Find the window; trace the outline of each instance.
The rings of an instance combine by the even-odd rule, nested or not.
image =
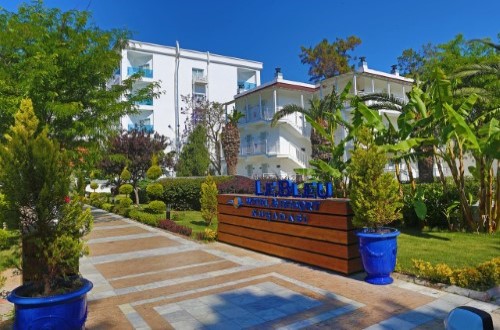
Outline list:
[[[247,172],[247,176],[250,177],[252,177],[253,171],[253,166],[251,165],[247,165],[246,168]]]
[[[206,86],[202,84],[195,84],[194,87],[193,93],[196,94],[200,94],[205,95],[206,93]]]
[[[192,74],[193,78],[203,78],[204,76],[204,71],[203,69],[193,68],[192,70]]]

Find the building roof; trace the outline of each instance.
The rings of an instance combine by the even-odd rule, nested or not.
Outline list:
[[[188,59],[207,61],[216,63],[247,67],[256,70],[262,70],[263,66],[262,62],[251,60],[228,56],[210,53],[209,51],[203,52],[201,51],[179,48],[179,56],[183,58],[190,58]],[[177,47],[173,46],[168,46],[134,40],[129,40],[127,49],[147,53],[155,53],[170,56],[177,56]]]
[[[267,89],[272,88],[281,88],[285,89],[303,91],[312,93],[319,89],[319,87],[314,85],[290,80],[286,80],[280,77],[276,77],[276,78],[266,83],[260,85],[252,89],[245,91],[234,96],[235,100],[236,99]]]

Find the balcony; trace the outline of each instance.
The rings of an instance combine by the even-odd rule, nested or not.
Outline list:
[[[256,85],[257,84],[244,81],[238,81],[237,85],[239,93],[245,91],[252,89],[256,87]]]
[[[207,76],[206,76],[199,74],[193,74],[192,78],[193,82],[193,83],[198,84],[208,84],[208,80]]]
[[[148,78],[153,78],[153,70],[139,67],[128,67],[127,69],[127,73],[129,76],[140,72],[141,74],[142,72],[143,77]]]
[[[291,144],[286,144],[280,147],[279,141],[272,143],[265,140],[257,143],[245,143],[241,147],[240,151],[240,155],[244,157],[264,155],[265,156],[287,156],[287,158],[295,162],[300,166],[304,167],[308,167],[309,161],[309,157],[307,153],[299,148]]]
[[[242,119],[243,124],[244,123],[250,123],[260,121],[271,121],[273,117],[274,113],[273,109],[269,107],[262,107],[262,112],[260,106],[255,106],[257,107],[251,107],[246,111],[245,115]]]
[[[154,129],[153,125],[141,124],[129,124],[128,126],[128,130],[129,132],[134,131],[143,132],[145,133],[150,134],[154,133]]]
[[[150,99],[146,99],[139,101],[135,102],[136,105],[143,105],[152,106],[153,104],[153,100],[152,98]]]

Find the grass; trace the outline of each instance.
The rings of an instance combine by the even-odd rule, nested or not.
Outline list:
[[[206,228],[209,228],[216,231],[218,223],[216,218],[214,219],[209,227],[207,227],[204,220],[201,215],[201,211],[172,211],[171,215],[171,219],[175,221],[177,224],[185,226],[192,228],[192,237],[195,237],[196,233],[204,232]],[[165,214],[156,214],[157,219],[162,220],[166,218]]]
[[[205,229],[208,228],[215,230],[217,230],[217,226],[218,224],[217,219],[214,219],[209,227],[207,227],[204,220],[201,215],[201,211],[175,211],[174,213],[178,215],[175,221],[178,224],[186,226],[192,228],[194,235],[199,232],[204,232]]]
[[[412,259],[421,259],[434,265],[438,263],[444,263],[453,268],[459,268],[476,266],[482,263],[500,255],[500,232],[494,234],[449,232],[408,230],[404,229],[398,239],[398,265],[402,272],[412,274],[416,273],[413,268]]]

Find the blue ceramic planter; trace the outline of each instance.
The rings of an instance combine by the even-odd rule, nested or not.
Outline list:
[[[394,270],[396,264],[397,246],[397,237],[400,233],[399,231],[393,228],[382,228],[387,233],[375,233],[367,228],[357,232],[357,235],[359,239],[359,250],[364,268],[367,274],[365,281],[372,284],[381,285],[389,284],[393,282],[393,279],[389,276]]]
[[[15,311],[14,330],[28,329],[61,330],[83,330],[87,316],[87,299],[86,294],[92,289],[93,285],[89,280],[82,279],[83,283],[82,287],[76,291],[68,293],[46,297],[23,297],[17,294],[22,291],[23,287],[18,287],[6,298],[11,302],[15,304]]]

